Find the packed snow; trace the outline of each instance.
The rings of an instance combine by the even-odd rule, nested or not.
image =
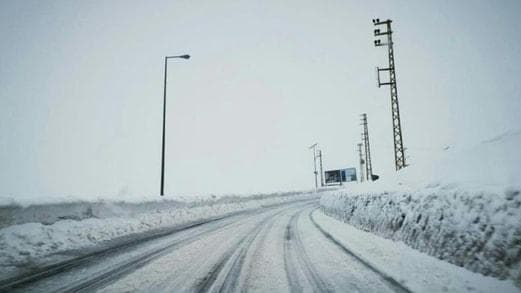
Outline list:
[[[468,149],[447,149],[438,160],[412,165],[402,170],[394,177],[375,182],[351,185],[341,190],[325,193],[321,199],[321,209],[327,214],[363,230],[373,232],[384,237],[400,241],[423,252],[476,272],[501,278],[510,278],[521,284],[521,151],[521,130],[508,132]]]
[[[23,205],[16,202],[5,200],[9,205],[0,207],[0,271],[4,277],[15,274],[31,265],[42,265],[64,260],[72,256],[67,252],[91,249],[112,241],[153,231],[180,226],[193,222],[227,215],[238,212],[256,209],[264,207],[317,197],[316,193],[302,193],[290,192],[276,194],[245,196],[237,196],[182,198],[178,200],[165,199],[150,201],[117,202],[113,201],[72,202],[34,205]]]

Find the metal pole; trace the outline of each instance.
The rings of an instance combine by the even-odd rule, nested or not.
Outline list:
[[[360,170],[360,182],[363,182],[364,180],[364,173],[363,166],[364,162],[362,152],[362,143],[357,143],[359,156]]]
[[[403,145],[403,139],[402,135],[400,114],[399,107],[397,87],[394,56],[394,51],[392,37],[391,20],[387,24],[387,31],[391,33],[388,34],[388,51],[390,74],[390,88],[392,115],[393,130],[394,142],[396,171],[406,167],[405,157],[405,153]]]
[[[313,150],[313,155],[314,167],[315,185],[315,189],[318,190],[318,181],[317,177],[318,173],[317,171],[316,156],[316,148],[318,144],[319,143],[316,143],[312,145],[308,148]]]
[[[372,181],[372,165],[370,151],[369,136],[368,129],[367,114],[365,113],[360,116],[362,116],[362,120],[363,130],[362,139],[364,143],[365,154],[366,176],[366,180],[368,181]]]
[[[364,150],[365,156],[365,160],[366,164],[365,165],[366,170],[365,176],[366,174],[366,180],[368,181],[372,180],[371,179],[369,171],[369,161],[367,149],[367,141],[366,136],[364,131],[364,146],[365,152]]]
[[[167,72],[167,63],[168,57],[165,57],[164,81],[164,85],[163,114],[162,135],[162,151],[161,172],[160,196],[164,196],[164,180],[165,158],[165,133],[166,128],[165,124],[166,116],[166,94]]]
[[[176,58],[189,59],[191,55],[180,55],[178,56],[165,56],[165,60],[164,79],[164,86],[163,109],[163,113],[162,136],[162,149],[161,170],[161,174],[160,195],[164,197],[164,186],[165,156],[166,122],[166,104],[167,82],[167,69],[168,59],[172,58]]]
[[[320,166],[320,176],[321,184],[322,188],[324,186],[323,173],[322,155],[322,151],[320,150],[319,150]]]
[[[396,76],[394,54],[394,50],[393,46],[391,20],[380,21],[379,19],[373,19],[373,25],[378,26],[385,25],[386,31],[382,31],[379,29],[374,29],[374,37],[380,37],[387,36],[387,43],[382,43],[381,39],[374,40],[375,47],[384,46],[388,46],[388,54],[389,64],[388,68],[377,68],[377,73],[378,87],[385,85],[389,85],[390,87],[391,105],[392,115],[393,135],[394,147],[395,167],[397,171],[407,166],[405,159],[405,149],[403,146],[403,139],[401,125],[398,96]],[[389,72],[389,82],[380,82],[380,72],[387,71]]]
[[[318,189],[317,175],[318,171],[317,173],[316,155],[316,152],[314,147],[313,151],[314,159],[314,168],[315,184],[315,188]]]

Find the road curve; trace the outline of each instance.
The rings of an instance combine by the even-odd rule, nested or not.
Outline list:
[[[52,267],[20,280],[0,285],[0,291],[21,292],[202,292],[410,292],[405,287],[367,262],[360,256],[348,250],[331,235],[322,229],[312,216],[319,204],[314,200],[268,207],[254,211],[196,223],[152,237],[131,241],[127,244],[70,261],[57,267]]]

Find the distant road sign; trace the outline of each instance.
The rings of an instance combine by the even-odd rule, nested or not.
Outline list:
[[[326,184],[331,183],[339,183],[344,182],[357,181],[356,170],[356,168],[347,168],[345,169],[331,170],[325,171],[325,182]]]

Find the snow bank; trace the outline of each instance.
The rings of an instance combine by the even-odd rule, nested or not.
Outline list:
[[[12,225],[35,222],[49,225],[61,220],[81,220],[91,218],[131,217],[145,212],[197,207],[222,204],[247,202],[253,200],[261,200],[296,195],[304,192],[284,192],[268,194],[236,195],[182,196],[168,197],[152,196],[118,195],[117,199],[108,199],[101,197],[94,199],[87,197],[48,196],[38,198],[33,196],[29,197],[18,197],[14,198],[0,196],[0,228]]]
[[[67,252],[89,249],[121,237],[153,231],[182,225],[195,221],[227,215],[235,212],[255,209],[267,206],[317,197],[315,193],[293,193],[245,196],[203,197],[192,199],[185,198],[180,201],[168,200],[149,201],[140,203],[112,202],[108,201],[56,203],[55,204],[22,206],[16,205],[4,206],[0,208],[1,221],[4,227],[0,229],[0,275],[4,276],[13,274],[29,265],[40,265],[51,262],[58,261],[71,256],[66,256]]]
[[[511,131],[470,149],[447,151],[440,160],[430,164],[420,164],[406,168],[395,177],[381,182],[354,185],[348,189],[324,194],[321,199],[321,209],[327,214],[361,229],[375,233],[394,240],[402,241],[406,244],[421,251],[476,272],[501,278],[511,278],[521,285],[521,151],[521,131]]]

